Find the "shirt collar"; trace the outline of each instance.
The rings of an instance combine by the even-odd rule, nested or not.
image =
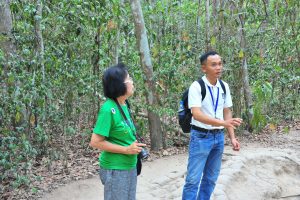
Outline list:
[[[210,87],[219,87],[220,89],[221,86],[219,82],[219,79],[217,79],[217,81],[216,85],[212,85],[208,80],[206,76],[203,76],[202,78],[205,84],[206,84]]]

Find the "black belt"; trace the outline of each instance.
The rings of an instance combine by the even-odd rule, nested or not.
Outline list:
[[[208,132],[211,133],[217,133],[224,130],[225,129],[207,129],[203,128],[193,125],[192,124],[191,128],[198,131],[208,133]]]

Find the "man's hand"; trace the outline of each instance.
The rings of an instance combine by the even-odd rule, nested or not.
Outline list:
[[[222,125],[226,128],[231,128],[236,129],[237,126],[240,126],[243,120],[240,118],[232,118],[228,119],[224,121],[224,125]]]
[[[235,151],[239,151],[240,149],[240,144],[237,138],[232,138],[231,141],[232,147],[233,145],[233,150]]]
[[[143,143],[139,143],[136,141],[134,142],[129,146],[126,148],[126,154],[139,154],[137,153],[141,152],[143,146],[145,146],[147,145]]]

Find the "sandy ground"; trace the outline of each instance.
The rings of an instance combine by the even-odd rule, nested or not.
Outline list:
[[[300,200],[300,135],[299,131],[295,131],[288,134],[281,136],[282,141],[279,145],[264,146],[259,143],[255,143],[247,144],[247,141],[242,142],[242,149],[238,152],[233,151],[230,146],[225,146],[225,150],[223,158],[222,169],[213,195],[211,200],[266,200],[271,199]],[[149,162],[143,163],[142,175],[138,176],[137,200],[141,200],[177,200],[181,199],[182,190],[186,173],[187,154],[165,157]],[[65,186],[63,186],[47,194],[40,199],[44,200],[99,200],[103,199],[103,188],[98,177],[94,177],[87,180],[77,181]]]

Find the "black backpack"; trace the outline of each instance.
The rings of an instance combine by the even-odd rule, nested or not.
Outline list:
[[[191,111],[188,106],[188,95],[189,89],[186,89],[182,96],[180,103],[178,114],[179,124],[182,129],[183,132],[185,133],[189,133],[191,128],[191,121],[192,115]],[[206,95],[206,89],[204,81],[203,82],[202,78],[198,80],[199,85],[200,83],[201,88],[202,102]],[[226,91],[224,83],[220,80],[219,81],[221,86],[226,96]]]

